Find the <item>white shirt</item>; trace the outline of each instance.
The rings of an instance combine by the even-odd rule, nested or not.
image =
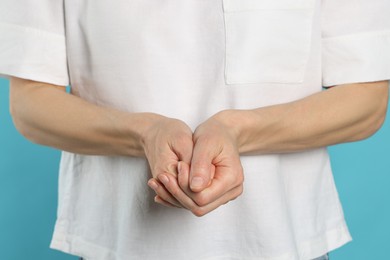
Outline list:
[[[166,0],[50,0],[30,1],[2,0],[0,4],[0,73],[60,85],[72,84],[72,93],[94,104],[113,107],[130,112],[154,112],[183,120],[193,128],[213,114],[224,109],[249,109],[293,101],[320,91],[322,87],[346,83],[375,81],[390,79],[390,0],[361,0],[351,1],[329,0]],[[87,156],[63,152],[60,169],[58,215],[51,247],[92,260],[155,259],[264,259],[271,260],[312,259],[343,245],[351,239],[344,218],[333,179],[326,147],[299,153],[241,157],[245,175],[244,194],[237,199],[199,219],[186,210],[166,208],[153,202],[154,192],[146,186],[151,174],[145,159],[125,157]]]

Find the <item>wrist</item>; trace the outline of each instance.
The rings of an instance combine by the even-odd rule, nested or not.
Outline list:
[[[245,144],[247,138],[248,132],[251,127],[251,122],[253,122],[253,113],[249,110],[237,110],[232,109],[226,110],[221,111],[213,116],[213,119],[219,122],[235,141],[237,148],[240,152]]]
[[[135,113],[133,114],[127,114],[128,120],[125,120],[126,136],[132,138],[126,138],[129,142],[126,146],[128,156],[145,157],[145,145],[148,139],[148,133],[155,127],[156,123],[166,118],[165,117],[154,113]]]
[[[259,108],[252,110],[225,110],[220,112],[215,115],[215,118],[225,126],[234,138],[236,142],[237,148],[240,154],[261,154],[271,151],[270,146],[272,147],[279,132],[280,125],[278,122],[279,119],[277,114],[273,109],[265,108]]]

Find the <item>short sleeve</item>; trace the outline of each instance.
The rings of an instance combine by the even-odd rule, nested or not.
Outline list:
[[[364,82],[370,82],[390,79],[390,0],[322,0],[321,12],[322,24],[322,82],[324,87],[342,84]]]
[[[0,0],[0,76],[13,76],[31,80],[66,86],[69,82],[67,63],[63,0]]]

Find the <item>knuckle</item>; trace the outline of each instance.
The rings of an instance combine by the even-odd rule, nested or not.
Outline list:
[[[177,198],[179,195],[179,189],[178,189],[175,187],[171,187],[170,186],[169,191],[173,197]]]
[[[208,197],[209,196],[203,195],[201,192],[200,194],[196,194],[198,195],[194,197],[194,200],[197,205],[201,207],[206,206],[210,201]]]
[[[242,184],[244,182],[244,178],[243,174],[239,174],[237,177],[237,182],[238,184]]]
[[[207,214],[207,212],[202,208],[195,208],[197,209],[192,209],[191,211],[195,216],[200,217],[201,217]]]
[[[244,176],[242,167],[239,168],[241,169],[239,169],[237,174],[236,177],[235,183],[238,185],[241,185],[244,181]]]
[[[235,200],[235,198],[231,198],[229,199],[222,204],[225,205],[229,203],[234,200]]]
[[[237,194],[236,198],[243,194],[243,190],[244,191],[242,184],[241,186],[239,186],[237,193]]]
[[[175,177],[177,174],[177,163],[175,162],[170,162],[172,163],[168,163],[166,166],[165,172],[167,172],[173,174]]]
[[[227,190],[229,190],[238,186],[239,184],[238,176],[237,175],[232,173],[233,174],[226,175],[223,180],[224,185]]]
[[[244,187],[242,184],[239,188],[239,195],[242,195],[244,191]]]
[[[231,186],[232,184],[235,185],[236,185],[238,181],[237,179],[237,175],[233,173],[226,176],[226,184],[227,184]]]
[[[234,200],[238,198],[238,197],[242,195],[243,191],[243,187],[242,185],[238,187],[234,193],[233,196],[232,200]]]

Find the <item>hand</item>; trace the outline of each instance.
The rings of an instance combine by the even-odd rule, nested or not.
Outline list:
[[[199,126],[194,133],[194,149],[191,162],[190,177],[190,189],[196,194],[192,197],[199,206],[204,206],[217,201],[221,205],[233,200],[242,194],[244,177],[240,159],[237,141],[238,135],[234,128],[228,126],[227,121],[230,120],[230,111],[224,111],[215,115]]]
[[[165,188],[159,181],[159,175],[163,174],[163,178],[169,176],[176,179],[177,175],[178,162],[182,161],[190,164],[193,148],[192,131],[185,123],[179,120],[163,117],[162,116],[157,118],[148,130],[144,134],[142,138],[145,155],[149,163],[153,178],[148,181],[148,185],[160,196],[155,196],[155,201],[166,206],[183,207]]]
[[[224,121],[228,115],[228,111],[217,114],[199,126],[194,133],[194,147],[193,156],[191,162],[191,170],[186,169],[190,167],[185,163],[180,163],[179,167],[178,184],[176,178],[164,174],[159,176],[167,191],[184,207],[188,209],[198,216],[202,216],[222,205],[238,197],[243,192],[243,183],[244,177],[238,151],[236,133],[234,133],[232,128],[227,127]],[[160,199],[163,197],[158,194]]]

